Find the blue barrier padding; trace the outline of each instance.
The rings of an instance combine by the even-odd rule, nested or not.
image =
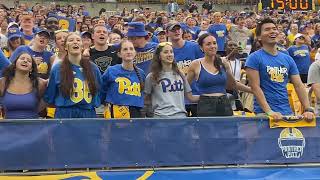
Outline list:
[[[242,168],[230,168],[226,169],[217,169],[199,170],[177,171],[155,171],[152,175],[147,178],[147,180],[194,180],[198,179],[205,180],[213,180],[215,179],[220,180],[224,179],[237,180],[274,180],[292,180],[319,179],[320,175],[320,168]],[[129,180],[136,179],[142,176],[145,173],[142,171],[136,171],[134,172],[97,172],[97,175],[103,180]]]
[[[282,164],[291,163],[315,163],[320,162],[320,127],[287,129],[283,128],[270,129],[267,120],[259,119],[224,117],[225,118],[155,119],[117,120],[90,119],[78,120],[57,120],[1,121],[0,126],[0,170],[67,168],[91,168],[114,167],[143,167],[216,165],[227,164],[247,164],[264,163],[269,164],[278,163]]]

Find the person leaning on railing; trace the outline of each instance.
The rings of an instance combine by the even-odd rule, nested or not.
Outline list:
[[[304,113],[302,114],[308,121],[314,118],[313,110],[309,105],[309,101],[306,94],[305,87],[300,78],[298,69],[293,59],[289,56],[277,50],[277,41],[278,31],[275,23],[271,18],[266,18],[257,23],[256,36],[262,46],[262,48],[253,53],[248,57],[245,65],[247,76],[249,80],[249,83],[255,96],[254,110],[256,114],[265,114],[277,120],[282,119],[284,115],[294,115],[289,104],[288,95],[286,86],[287,86],[289,79],[294,86],[300,100],[304,108]]]

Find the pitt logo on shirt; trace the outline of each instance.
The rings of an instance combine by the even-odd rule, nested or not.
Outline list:
[[[119,77],[115,79],[115,82],[118,83],[118,90],[119,94],[124,94],[141,97],[141,94],[140,83],[135,83],[137,82],[131,83],[131,81],[127,78],[123,77]]]
[[[284,82],[285,76],[288,76],[288,69],[285,67],[275,67],[267,66],[267,72],[269,75],[271,81],[279,82],[280,83]]]
[[[162,89],[164,93],[169,92],[183,91],[183,82],[180,80],[175,80],[172,84],[170,80],[171,79],[165,78],[161,79],[160,81],[162,88]]]

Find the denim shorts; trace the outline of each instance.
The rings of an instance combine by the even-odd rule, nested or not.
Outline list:
[[[200,99],[198,103],[197,113],[198,117],[202,117],[221,116],[232,116],[233,114],[233,112],[230,101],[225,94],[222,96],[200,96]]]

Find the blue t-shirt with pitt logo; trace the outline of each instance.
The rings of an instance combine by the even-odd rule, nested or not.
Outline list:
[[[291,57],[283,53],[279,52],[275,56],[268,53],[265,50],[261,49],[251,54],[248,58],[244,67],[253,69],[259,72],[260,82],[260,86],[271,109],[276,112],[279,112],[284,115],[291,115],[293,114],[289,103],[287,89],[286,87],[291,75],[298,75],[299,73],[296,65]],[[255,113],[264,113],[264,112],[255,98],[254,105],[254,109]]]
[[[103,94],[106,94],[106,99],[105,97],[104,102],[109,103],[116,105],[133,106],[142,108],[144,105],[144,98],[143,91],[140,86],[141,83],[135,70],[130,71],[123,68],[121,64],[117,64],[119,65],[110,66],[105,72],[102,76],[102,88]],[[145,82],[145,75],[144,71],[139,68],[137,68],[141,77],[141,81]]]

